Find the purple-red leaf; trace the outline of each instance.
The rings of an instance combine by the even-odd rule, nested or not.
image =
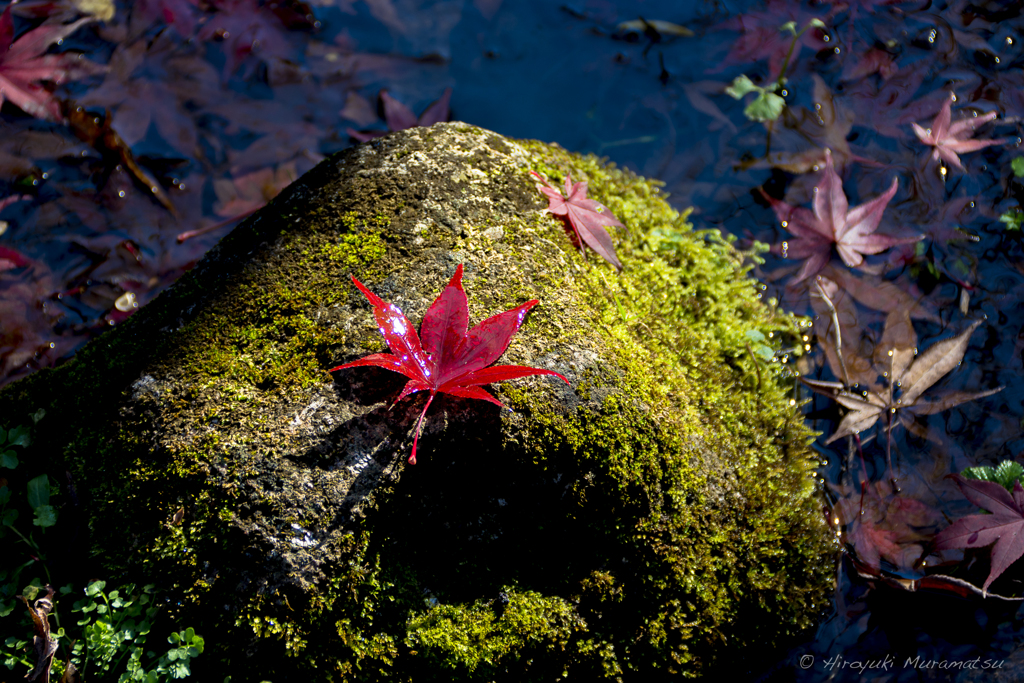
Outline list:
[[[573,184],[568,174],[565,179],[565,196],[534,170],[530,174],[542,182],[536,186],[549,200],[549,212],[566,220],[573,233],[575,243],[583,254],[583,245],[588,246],[620,271],[623,267],[616,254],[609,233],[605,230],[605,226],[625,227],[611,212],[607,207],[595,200],[587,198],[587,183],[583,181]]]
[[[463,267],[460,263],[448,285],[428,309],[421,326],[422,337],[418,335],[400,309],[378,297],[353,276],[353,282],[372,304],[378,325],[392,353],[375,354],[331,368],[330,372],[347,368],[372,365],[401,373],[409,379],[397,400],[418,391],[429,391],[430,395],[417,423],[409,464],[416,464],[416,452],[420,428],[427,409],[438,392],[461,397],[483,400],[502,406],[501,402],[479,386],[530,375],[553,375],[569,383],[565,377],[554,371],[524,366],[503,366],[487,367],[502,355],[521,325],[526,313],[539,302],[532,300],[481,322],[468,332],[468,302],[461,283]]]
[[[783,244],[783,257],[807,260],[794,282],[799,282],[820,271],[830,259],[831,245],[835,245],[844,263],[850,267],[861,266],[864,255],[877,254],[894,245],[918,241],[924,237],[898,238],[875,234],[885,208],[897,191],[898,182],[895,178],[887,191],[878,197],[850,210],[841,180],[835,170],[831,154],[827,149],[825,171],[815,193],[812,212],[803,207],[795,207],[770,197],[762,192],[785,229],[796,238]]]
[[[345,130],[352,138],[360,142],[365,142],[385,135],[388,133],[420,126],[426,127],[448,120],[450,113],[450,100],[452,92],[452,88],[446,88],[441,97],[427,107],[418,119],[412,111],[404,104],[393,97],[387,91],[383,90],[378,94],[384,110],[384,117],[388,127],[388,131],[360,131],[349,128]],[[346,107],[341,113],[350,117],[364,115],[365,108],[358,105],[359,99],[355,99],[351,102],[347,102]]]
[[[959,475],[952,475],[968,500],[991,513],[986,515],[972,515],[958,520],[938,534],[935,539],[935,549],[968,548],[983,547],[993,543],[990,572],[982,588],[986,592],[994,580],[1024,554],[1024,490],[1019,481],[1015,482],[1012,495],[1000,484],[981,480],[967,479]]]
[[[62,119],[60,106],[51,93],[40,85],[41,80],[57,84],[92,73],[99,73],[103,68],[85,60],[80,60],[71,55],[44,54],[51,44],[60,42],[83,25],[92,21],[92,17],[84,18],[71,24],[45,24],[26,33],[12,43],[14,32],[10,4],[0,16],[0,106],[6,99],[34,117],[58,121]]]
[[[954,167],[965,170],[957,154],[976,151],[992,145],[1002,144],[1007,141],[1002,139],[982,140],[970,139],[977,127],[997,117],[997,112],[990,112],[981,116],[965,118],[951,125],[951,110],[952,98],[947,98],[929,129],[925,129],[916,123],[911,124],[916,135],[923,143],[935,147],[931,157],[937,160],[941,158]]]

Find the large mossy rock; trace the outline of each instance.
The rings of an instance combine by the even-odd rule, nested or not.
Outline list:
[[[229,236],[168,292],[56,370],[40,372],[0,392],[0,408],[11,421],[45,408],[24,475],[48,472],[56,483],[68,470],[78,498],[63,493],[63,525],[83,524],[64,535],[68,561],[54,567],[60,584],[101,576],[112,582],[154,583],[164,592],[169,618],[204,635],[208,650],[193,664],[201,680],[481,680],[673,680],[772,646],[815,623],[830,581],[834,548],[815,493],[809,438],[771,348],[798,338],[799,325],[762,302],[739,254],[715,234],[697,234],[648,181],[600,162],[537,142],[516,142],[460,123],[400,132],[329,158]],[[531,376],[492,388],[510,409],[442,395],[430,408],[419,443],[419,465],[406,465],[423,393],[392,404],[405,379],[374,367],[327,373],[327,368],[385,349],[368,304],[349,279],[353,276],[418,322],[461,262],[472,323],[536,297],[540,300],[500,362],[554,369],[571,380]],[[629,227],[614,235],[624,272],[575,249],[528,174],[532,168],[559,182],[568,173]]]

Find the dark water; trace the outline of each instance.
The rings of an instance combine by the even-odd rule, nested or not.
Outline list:
[[[1024,188],[1010,166],[1019,155],[1024,106],[1021,3],[855,0],[840,2],[707,2],[466,0],[341,0],[305,5],[222,0],[200,9],[184,0],[152,0],[117,7],[113,19],[80,27],[51,52],[83,51],[97,67],[56,91],[77,127],[27,116],[6,103],[0,121],[0,196],[27,196],[3,209],[0,263],[0,374],[7,381],[67,357],[86,340],[131,314],[186,270],[234,224],[323,157],[352,143],[346,128],[387,130],[375,111],[382,87],[417,113],[452,87],[451,116],[510,136],[554,141],[571,150],[596,153],[662,182],[677,207],[693,206],[696,227],[721,229],[747,248],[756,240],[774,248],[755,271],[766,296],[799,315],[825,311],[812,277],[795,283],[802,261],[782,257],[784,241],[794,244],[765,197],[808,209],[824,174],[823,149],[829,148],[851,208],[879,196],[897,179],[898,187],[882,215],[877,234],[922,241],[894,246],[850,269],[833,252],[820,275],[839,317],[847,360],[871,359],[882,343],[888,313],[909,310],[921,352],[984,319],[969,338],[961,364],[929,388],[926,397],[1005,388],[992,396],[966,401],[887,432],[876,425],[826,446],[844,414],[831,399],[799,390],[820,437],[821,472],[846,553],[838,569],[836,601],[815,635],[782,658],[741,675],[768,680],[986,680],[985,660],[1006,661],[1024,634],[1015,605],[934,590],[913,593],[896,586],[939,571],[981,584],[988,573],[988,550],[930,552],[929,541],[955,518],[977,512],[947,475],[1017,457],[1022,447],[1024,257],[1020,229],[1010,228]],[[776,80],[793,41],[780,26],[791,20],[798,31],[816,18],[825,24],[802,33],[787,65],[783,113],[773,124],[748,120],[741,102],[723,92],[742,73],[762,87]],[[1002,142],[959,155],[965,169],[936,161],[910,124],[928,128],[953,93],[952,121],[998,114],[961,138]],[[836,342],[827,317],[819,315],[809,353],[784,360],[807,377],[837,380],[823,353]],[[17,37],[66,5],[25,2],[14,20]],[[1022,571],[1011,567],[991,590],[1020,596]],[[687,27],[693,36],[674,36],[672,26],[618,28],[640,16]],[[205,227],[212,231],[181,242],[180,233]],[[153,197],[156,184],[173,210]],[[127,150],[142,170],[133,177]]]

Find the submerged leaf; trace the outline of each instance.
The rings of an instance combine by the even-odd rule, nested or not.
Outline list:
[[[833,510],[836,522],[843,530],[846,541],[852,545],[856,558],[876,577],[880,572],[883,558],[902,570],[910,570],[924,553],[923,542],[930,536],[918,530],[931,527],[940,520],[937,510],[916,499],[899,494],[888,482],[865,482],[860,486],[848,487],[836,486],[836,493],[839,497]]]
[[[453,89],[449,87],[445,89],[440,98],[428,106],[418,119],[407,106],[390,95],[385,89],[378,94],[384,111],[384,117],[388,127],[388,131],[360,131],[349,128],[345,130],[352,138],[360,142],[365,142],[385,135],[389,132],[404,130],[418,126],[427,127],[437,123],[447,121],[450,115],[450,101]],[[347,101],[346,108],[341,111],[343,115],[350,110],[351,103]],[[364,113],[360,110],[356,115]]]
[[[917,339],[910,320],[910,311],[904,308],[894,310],[888,317],[881,341],[876,347],[874,355],[874,371],[887,379],[887,389],[878,388],[873,381],[866,379],[861,367],[865,361],[854,351],[854,346],[844,343],[845,367],[857,369],[857,374],[849,374],[851,383],[864,383],[872,388],[860,394],[854,393],[841,383],[802,379],[813,391],[827,395],[849,410],[826,444],[872,427],[882,415],[890,412],[915,435],[931,438],[927,432],[917,428],[915,421],[900,410],[916,415],[931,415],[969,401],[986,397],[1001,391],[1002,387],[976,392],[951,392],[930,401],[922,401],[920,397],[940,379],[960,364],[965,354],[970,335],[983,321],[976,321],[955,337],[936,343],[915,359]],[[839,363],[833,350],[828,359],[834,370]],[[833,343],[834,336],[824,336],[824,343]],[[894,390],[901,388],[903,392],[894,398]]]
[[[11,102],[28,114],[37,118],[60,121],[62,117],[60,105],[50,92],[41,86],[39,82],[46,81],[58,84],[87,75],[100,72],[104,68],[72,55],[45,54],[50,45],[58,44],[85,24],[94,20],[90,16],[70,24],[45,24],[26,33],[12,43],[14,33],[10,4],[0,15],[0,105],[6,100]]]
[[[952,476],[968,500],[992,514],[973,515],[959,519],[936,536],[935,549],[970,548],[982,547],[995,543],[992,550],[990,572],[982,588],[986,592],[993,581],[1024,554],[1024,491],[1018,479],[1014,484],[1012,494],[999,484],[993,482],[967,479],[959,475]]]
[[[802,207],[796,207],[771,197],[762,190],[762,194],[769,203],[785,230],[793,234],[795,239],[783,243],[782,251],[785,258],[805,259],[805,264],[793,282],[799,282],[818,272],[829,262],[833,244],[848,267],[859,267],[863,262],[864,256],[879,253],[894,245],[913,242],[923,239],[923,235],[907,238],[898,238],[876,234],[884,209],[897,191],[898,181],[895,177],[888,190],[874,199],[850,210],[840,177],[835,170],[831,152],[826,149],[824,174],[815,190],[812,211]]]
[[[980,150],[992,145],[1006,143],[1005,139],[979,140],[970,139],[977,127],[997,117],[997,112],[990,112],[981,116],[965,118],[951,125],[951,111],[952,99],[948,97],[928,130],[916,123],[911,124],[916,135],[922,142],[935,148],[931,156],[937,160],[941,158],[957,169],[965,170],[957,154]]]

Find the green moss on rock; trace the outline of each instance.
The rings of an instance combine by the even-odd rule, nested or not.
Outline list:
[[[833,546],[815,495],[810,437],[790,397],[791,377],[770,352],[801,336],[803,324],[763,301],[741,254],[714,232],[695,232],[652,183],[609,164],[537,142],[512,141],[472,126],[445,124],[395,134],[328,159],[224,240],[204,262],[158,299],[58,370],[41,372],[0,392],[0,409],[48,409],[33,468],[70,473],[83,493],[81,515],[89,520],[88,575],[158,584],[169,598],[171,618],[185,620],[206,638],[207,650],[194,667],[204,678],[342,680],[665,680],[705,674],[726,655],[763,652],[813,624],[830,582]],[[387,407],[403,383],[394,373],[363,367],[329,376],[325,369],[384,348],[368,305],[349,281],[353,274],[417,323],[459,263],[464,263],[471,324],[533,298],[541,299],[501,362],[555,369],[572,383],[537,377],[503,383],[494,389],[512,411],[469,400],[440,397],[425,421],[419,466],[405,466],[421,396]],[[614,236],[624,273],[574,248],[527,173],[580,180],[628,226]],[[75,561],[56,570],[74,575]]]

